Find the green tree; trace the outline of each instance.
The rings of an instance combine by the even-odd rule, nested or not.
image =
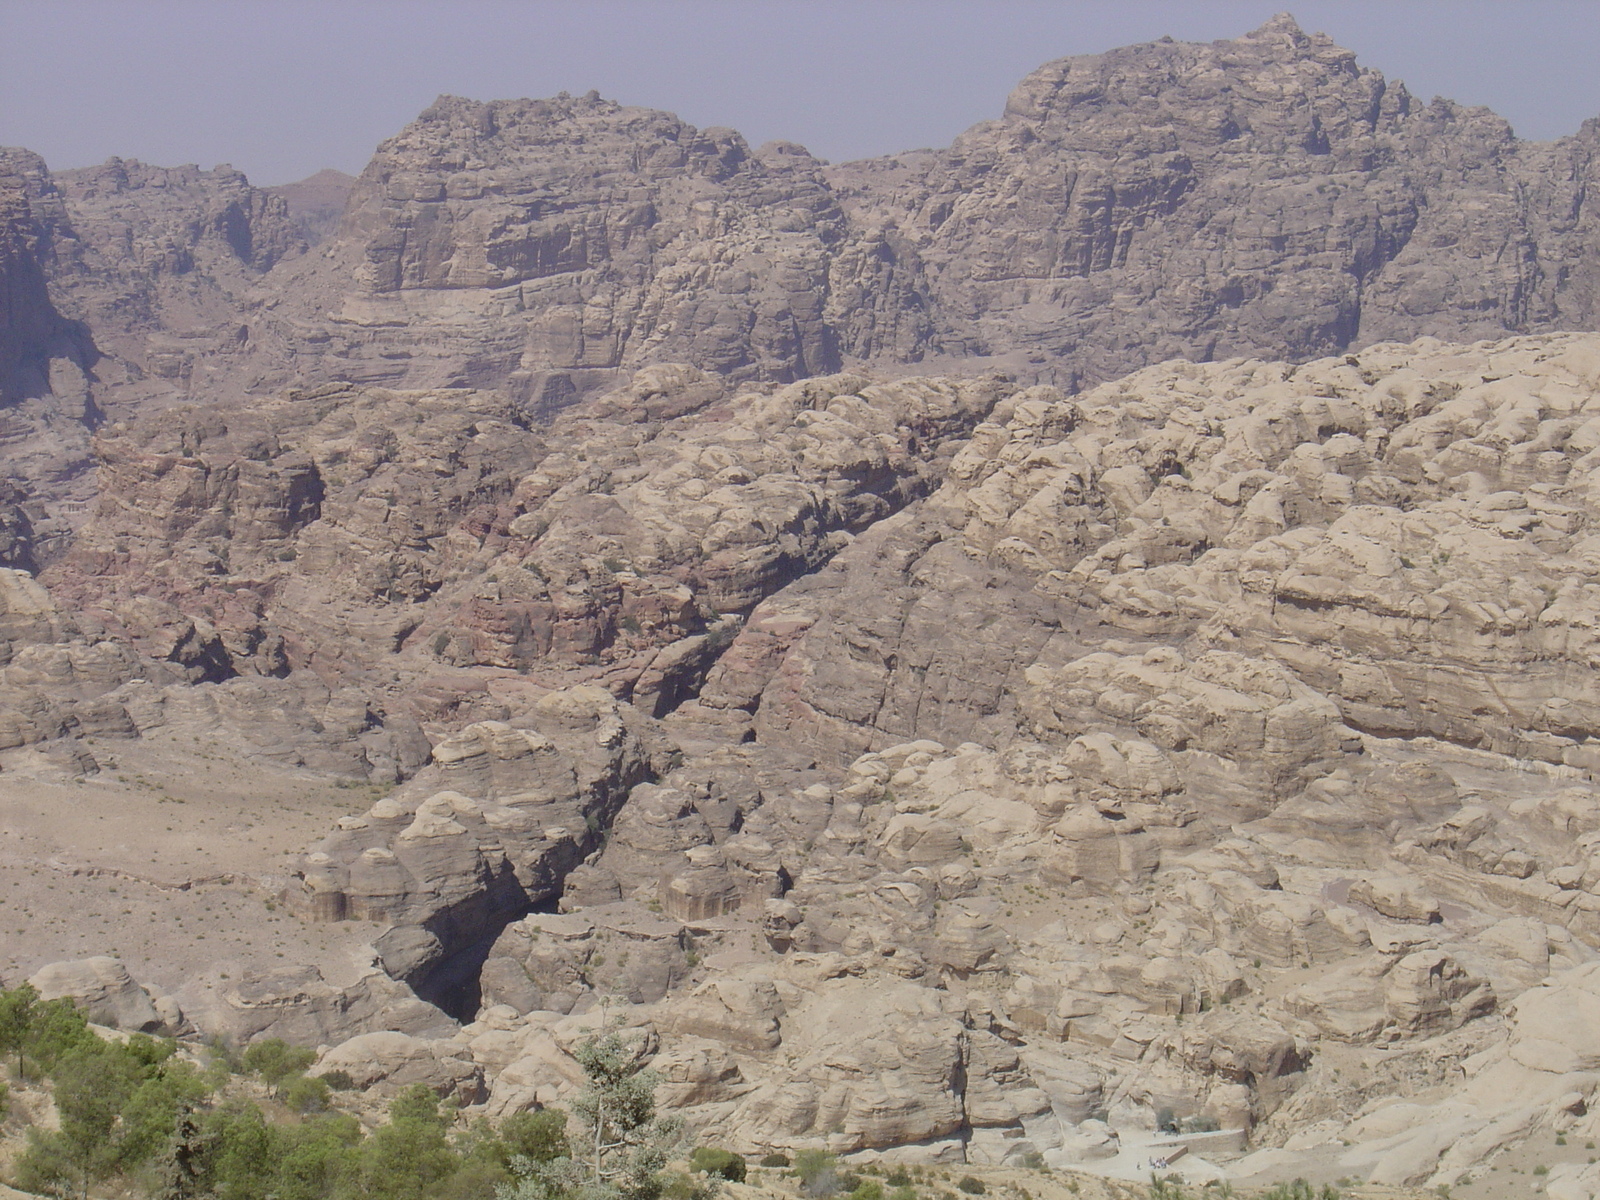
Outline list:
[[[275,1131],[274,1142],[277,1184],[274,1194],[281,1200],[323,1200],[327,1197],[353,1193],[360,1166],[359,1147],[363,1136],[359,1121],[346,1114],[329,1114]]]
[[[744,1182],[748,1166],[742,1156],[721,1148],[703,1146],[695,1149],[689,1160],[691,1170],[719,1177],[734,1182]]]
[[[204,1194],[203,1162],[206,1143],[193,1109],[185,1104],[175,1116],[172,1129],[161,1153],[154,1164],[155,1182],[151,1190],[152,1200],[195,1200]]]
[[[256,1105],[235,1099],[206,1114],[201,1122],[200,1136],[204,1144],[201,1175],[206,1185],[206,1193],[220,1200],[264,1200],[275,1175],[272,1138],[264,1118]]]
[[[425,1085],[417,1084],[405,1090],[390,1104],[390,1122],[374,1131],[363,1145],[359,1166],[359,1196],[379,1200],[432,1200],[437,1186],[454,1174],[460,1162],[448,1139],[449,1118],[442,1112],[437,1098]]]
[[[516,1113],[500,1124],[499,1137],[504,1146],[507,1156],[519,1155],[535,1162],[547,1163],[559,1158],[570,1156],[570,1147],[566,1133],[567,1115],[562,1109],[545,1108],[536,1111]]]
[[[74,1049],[102,1045],[101,1041],[88,1027],[87,1020],[69,999],[64,998],[33,1004],[28,1021],[22,1053],[46,1074],[52,1073],[59,1059]]]
[[[125,1104],[144,1081],[144,1069],[136,1055],[93,1037],[90,1044],[76,1046],[62,1054],[53,1065],[54,1099],[60,1127],[49,1136],[31,1142],[23,1157],[36,1159],[31,1168],[42,1174],[55,1174],[54,1187],[76,1185],[84,1197],[92,1183],[110,1174],[119,1164],[119,1148],[112,1132]]]
[[[0,1055],[16,1054],[18,1075],[22,1076],[24,1069],[23,1056],[31,1031],[38,1003],[38,992],[31,984],[23,983],[19,987],[0,991]]]
[[[245,1070],[257,1075],[276,1092],[287,1079],[301,1073],[315,1061],[316,1053],[308,1048],[293,1046],[278,1038],[270,1038],[251,1044],[244,1052],[242,1063]]]
[[[586,1086],[571,1103],[568,1125],[569,1154],[541,1164],[519,1154],[511,1160],[516,1182],[496,1188],[499,1200],[658,1200],[666,1185],[660,1170],[682,1141],[681,1121],[656,1116],[653,1099],[658,1076],[640,1068],[637,1055],[616,1032],[607,1032],[582,1044],[574,1054],[587,1076]]]
[[[327,1109],[331,1098],[331,1090],[328,1084],[321,1079],[300,1074],[292,1077],[281,1089],[281,1096],[286,1106],[296,1113],[304,1114],[321,1112]]]
[[[13,1166],[14,1181],[17,1187],[25,1192],[63,1196],[75,1195],[81,1176],[71,1154],[71,1148],[61,1131],[46,1131],[31,1127],[27,1132],[27,1145]]]
[[[125,1169],[142,1163],[154,1157],[170,1140],[181,1114],[189,1112],[207,1096],[210,1090],[200,1073],[190,1064],[181,1060],[167,1059],[156,1066],[128,1097],[121,1109],[117,1140],[117,1161]]]

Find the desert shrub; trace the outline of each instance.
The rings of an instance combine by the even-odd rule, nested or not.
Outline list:
[[[291,1076],[304,1071],[316,1058],[315,1052],[307,1048],[293,1046],[276,1037],[251,1044],[244,1053],[241,1063],[246,1071],[257,1075],[270,1086],[276,1088]]]
[[[886,1183],[892,1187],[904,1187],[910,1185],[911,1177],[903,1166],[898,1166],[886,1177]]]
[[[356,1084],[352,1076],[342,1069],[335,1069],[316,1076],[333,1091],[346,1091],[355,1090]]]
[[[985,1195],[987,1190],[984,1183],[971,1175],[961,1177],[957,1184],[958,1190],[969,1195]]]
[[[286,1106],[295,1112],[303,1114],[324,1111],[327,1107],[331,1097],[331,1089],[325,1080],[300,1074],[293,1077],[282,1087],[282,1099]]]
[[[693,1173],[675,1172],[664,1177],[661,1187],[661,1200],[710,1200],[720,1182],[720,1176],[697,1179]]]
[[[831,1196],[841,1190],[836,1158],[825,1151],[814,1149],[805,1149],[797,1152],[794,1157],[793,1174],[799,1178],[803,1195],[815,1198]]]
[[[500,1129],[500,1138],[509,1154],[521,1156],[533,1162],[550,1162],[569,1154],[569,1144],[566,1132],[567,1116],[564,1110],[549,1108],[515,1114],[504,1121]]]
[[[789,1157],[781,1152],[774,1152],[768,1154],[761,1159],[760,1166],[767,1168],[787,1168],[792,1164]]]
[[[1287,1183],[1279,1183],[1260,1195],[1262,1200],[1339,1200],[1340,1194],[1339,1190],[1331,1185],[1325,1185],[1319,1190],[1301,1177]]]
[[[724,1179],[735,1182],[743,1182],[746,1177],[747,1168],[744,1158],[735,1153],[722,1148],[702,1146],[695,1149],[689,1160],[691,1170],[710,1175],[716,1175]]]

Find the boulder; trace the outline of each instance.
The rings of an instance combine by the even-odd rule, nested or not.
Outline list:
[[[131,977],[124,965],[117,959],[102,956],[88,959],[48,964],[28,979],[42,1000],[70,999],[91,1022],[131,1031],[174,1036],[181,1031],[181,1015],[177,1024],[170,1021],[172,1005],[168,1003],[165,1016],[151,995]]]

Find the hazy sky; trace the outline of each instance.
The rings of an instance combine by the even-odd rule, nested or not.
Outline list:
[[[753,143],[787,137],[834,161],[945,143],[970,124],[997,115],[1014,81],[1045,60],[1161,37],[1201,40],[1238,36],[1285,7],[1285,0],[661,0],[381,0],[0,0],[0,143],[34,148],[56,169],[93,164],[115,154],[163,164],[230,162],[262,185],[292,181],[327,165],[357,173],[378,141],[395,132],[442,92],[484,99],[598,90],[609,99],[671,110],[696,125],[733,125]],[[1288,6],[1305,29],[1325,31],[1425,99],[1440,94],[1500,111],[1524,138],[1569,134],[1600,108],[1600,0],[1318,0]]]

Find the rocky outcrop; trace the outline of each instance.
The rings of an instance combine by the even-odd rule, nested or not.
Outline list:
[[[247,387],[236,366],[249,342],[243,291],[279,259],[302,248],[280,200],[255,190],[232,169],[155,168],[129,159],[53,176],[39,157],[24,150],[0,149],[0,444],[7,476],[20,482],[33,504],[30,553],[13,555],[16,565],[29,566],[56,556],[93,496],[89,437],[103,420],[192,394],[241,394]]]
[[[49,964],[28,979],[42,1001],[70,999],[90,1021],[117,1029],[172,1037],[188,1030],[177,1002],[167,996],[154,996],[134,980],[119,960],[104,956],[77,961]]]
[[[212,971],[188,982],[176,995],[196,1027],[239,1046],[270,1037],[309,1047],[336,1045],[373,1030],[388,1031],[426,1041],[452,1037],[458,1026],[448,1015],[375,966],[367,963],[352,979],[328,980],[317,967],[288,967],[231,979],[228,972]]]
[[[325,240],[337,230],[356,179],[340,170],[328,168],[294,183],[263,188],[264,193],[282,198],[285,203],[289,217],[308,244],[315,245]]]
[[[229,173],[115,164],[52,181],[24,162],[21,292],[108,329],[108,393],[142,405],[96,431],[101,494],[67,554],[37,552],[52,513],[24,486],[0,497],[0,766],[56,755],[87,777],[105,738],[224,731],[246,761],[385,785],[269,886],[299,918],[352,941],[281,973],[218,967],[172,991],[202,1031],[331,1045],[324,1061],[387,1091],[418,1081],[496,1116],[569,1096],[582,1077],[572,1052],[601,1025],[621,1026],[662,1077],[661,1103],[738,1148],[1011,1164],[1100,1162],[1169,1131],[1253,1146],[1279,1177],[1309,1160],[1381,1182],[1444,1184],[1529,1131],[1600,1134],[1585,1021],[1600,942],[1600,705],[1592,620],[1600,344],[1592,334],[1501,335],[1591,319],[1588,130],[1552,146],[1521,145],[1489,113],[1415,101],[1283,17],[1233,43],[1151,45],[1047,65],[952,149],[839,167],[591,97],[484,104],[446,98],[378,153],[334,234],[306,256],[286,206]],[[65,993],[138,998],[106,963],[55,969]],[[960,374],[893,379],[881,364],[960,356]],[[43,336],[13,304],[9,347]]]
[[[680,704],[739,626],[733,616],[829,559],[859,531],[933,489],[951,448],[1009,388],[1002,380],[876,382],[863,375],[842,375],[727,398],[717,380],[691,368],[667,367],[640,372],[628,386],[546,429],[529,428],[526,412],[497,393],[399,393],[331,387],[266,403],[180,407],[143,421],[112,426],[95,439],[103,495],[68,556],[43,576],[55,595],[88,611],[151,656],[201,665],[209,678],[306,673],[351,683],[401,652],[420,671],[586,664],[612,689],[661,715]],[[385,711],[428,719],[435,715],[404,687],[391,689]]]
[[[194,166],[161,167],[114,157],[102,165],[60,172],[53,181],[71,229],[59,231],[47,250],[50,294],[62,312],[89,327],[104,358],[96,367],[96,402],[113,419],[181,398],[238,395],[249,387],[238,366],[252,339],[247,292],[271,267],[306,248],[282,199],[251,186],[243,174],[224,164],[206,172]]]
[[[388,1098],[419,1083],[443,1098],[454,1097],[459,1104],[474,1104],[485,1098],[482,1070],[459,1043],[452,1040],[419,1038],[395,1030],[358,1035],[326,1050],[318,1059],[314,1070],[319,1073],[343,1071],[356,1087]]]
[[[1427,335],[1463,340],[1537,328],[1590,327],[1592,285],[1566,275],[1564,265],[1594,253],[1593,217],[1571,202],[1591,168],[1593,129],[1551,145],[1518,143],[1500,117],[1441,101],[1426,106],[1322,35],[1307,35],[1285,15],[1238,39],[1204,44],[1163,41],[1045,64],[1008,97],[1003,116],[970,129],[945,151],[894,156],[829,169],[845,210],[861,227],[876,228],[921,265],[946,344],[968,353],[1013,355],[1070,386],[1112,378],[1161,357],[1220,359],[1238,355],[1307,358],[1381,341]]]
[[[57,551],[72,522],[61,501],[80,504],[86,495],[89,434],[98,416],[87,376],[98,354],[88,330],[59,311],[46,278],[56,238],[70,235],[63,199],[41,158],[28,151],[0,147],[0,463],[0,565],[36,570],[38,560]]]
[[[998,360],[1024,375],[1077,389],[1170,357],[1213,359],[1255,354],[1300,360],[1422,334],[1459,340],[1594,325],[1596,230],[1587,202],[1596,131],[1545,144],[1518,142],[1505,122],[1487,110],[1421,102],[1332,42],[1281,16],[1239,39],[1205,44],[1158,42],[1048,63],[1019,83],[998,119],[973,127],[947,148],[829,166],[788,142],[752,149],[736,134],[590,96],[484,103],[445,96],[379,151],[356,185],[330,254],[275,273],[284,302],[260,313],[257,368],[273,381],[351,379],[394,386],[498,386],[546,408],[609,385],[616,370],[680,360],[736,378],[786,381],[859,362]]]
[[[387,385],[500,387],[547,409],[647,361],[688,361],[737,379],[791,380],[838,369],[842,351],[826,310],[831,252],[845,235],[845,222],[815,160],[801,148],[781,143],[753,150],[731,129],[698,130],[665,113],[616,105],[593,95],[485,103],[443,96],[406,129],[383,145],[355,185],[331,257],[283,274],[285,311],[269,314],[272,372],[284,380],[334,377]],[[420,345],[407,330],[418,321],[435,326],[435,335]]]
[[[376,803],[366,814],[343,819],[340,829],[306,854],[287,900],[311,920],[371,919],[391,926],[375,945],[385,970],[451,1007],[477,1007],[476,971],[483,957],[462,965],[478,949],[485,950],[506,923],[560,894],[563,879],[592,849],[632,787],[668,769],[675,752],[637,713],[598,688],[581,688],[547,694],[530,713],[522,729],[498,722],[479,722],[433,746],[431,762],[407,786]],[[458,1002],[458,988],[472,995]]]
[[[304,855],[286,897],[303,917],[375,921],[372,963],[353,984],[310,975],[201,981],[176,993],[199,1027],[334,1043],[384,1027],[438,1042],[460,1016],[493,1112],[560,1099],[579,1078],[569,1051],[606,1009],[625,1005],[687,1117],[740,1131],[741,1145],[998,1162],[1091,1160],[1152,1129],[1157,1114],[1279,1147],[1332,1112],[1442,1084],[1449,1063],[1494,1047],[1508,1009],[1551,974],[1589,962],[1600,930],[1591,856],[1600,816],[1588,785],[1578,610],[1554,602],[1580,573],[1588,521],[1583,423],[1594,389],[1593,338],[1562,334],[1463,349],[1426,341],[1291,368],[1246,361],[1158,367],[1077,397],[990,380],[873,382],[854,374],[738,393],[690,368],[653,368],[535,432],[504,397],[331,388],[250,412],[187,413],[172,450],[145,424],[107,433],[109,476],[123,492],[45,582],[96,601],[69,621],[43,584],[13,572],[3,625],[15,669],[81,641],[128,660],[103,686],[138,730],[191,719],[201,702],[301,753],[343,751],[405,783]],[[202,554],[216,529],[231,531],[228,559],[198,589],[137,597],[160,563]],[[333,606],[417,623],[409,634],[352,648]],[[463,1053],[398,1043],[361,1061],[387,1079]],[[559,601],[538,640],[499,639],[513,597]],[[235,652],[238,628],[285,630],[282,669]],[[1519,674],[1566,679],[1562,711],[1517,706]],[[1460,530],[1419,567],[1408,529]],[[317,694],[316,726],[289,733],[291,697]],[[58,704],[65,668],[34,666],[31,688]],[[399,710],[427,724],[402,751]],[[241,606],[240,585],[259,576],[257,607]]]

